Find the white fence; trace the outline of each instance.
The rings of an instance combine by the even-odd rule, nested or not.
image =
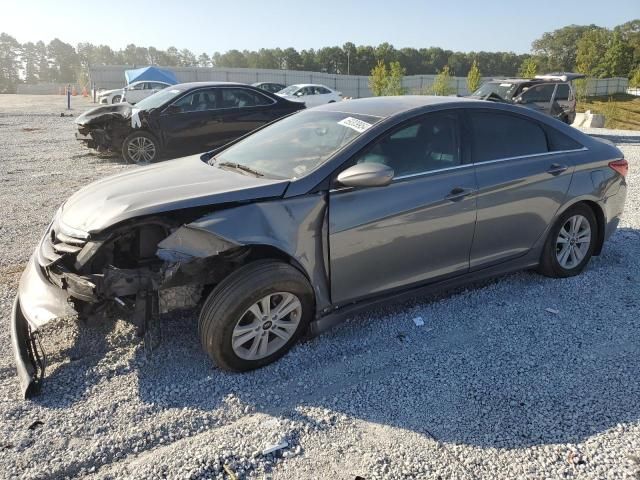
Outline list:
[[[288,85],[300,83],[316,83],[323,84],[342,92],[344,96],[359,98],[371,96],[367,76],[343,75],[304,71],[260,69],[181,67],[169,67],[176,75],[180,82],[211,81],[225,81],[246,83],[263,82],[276,82]],[[90,69],[90,78],[97,88],[111,89],[125,86],[124,71],[135,66],[95,66]],[[624,93],[628,87],[628,78],[611,78],[607,79],[587,79],[587,95],[610,95],[616,93]],[[408,93],[428,93],[436,75],[413,75],[404,77],[403,85]],[[18,85],[18,93],[58,93],[59,85]],[[451,83],[454,94],[467,95],[466,77],[453,77]],[[483,81],[491,78],[487,77]]]

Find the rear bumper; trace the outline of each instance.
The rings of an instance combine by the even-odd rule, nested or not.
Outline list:
[[[49,283],[32,256],[21,278],[17,296],[14,302],[11,317],[11,340],[21,392],[24,398],[29,398],[38,392],[44,373],[44,361],[38,350],[35,332],[43,325],[53,320],[64,317],[75,316],[76,312],[73,308],[65,291],[56,287]]]

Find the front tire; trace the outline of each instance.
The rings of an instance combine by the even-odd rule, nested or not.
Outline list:
[[[145,131],[136,131],[125,138],[122,145],[122,151],[123,159],[128,162],[140,165],[147,165],[156,161],[160,155],[160,148],[159,143],[155,136]]]
[[[582,272],[592,256],[596,245],[598,232],[597,221],[593,212],[589,207],[583,204],[579,204],[570,208],[560,216],[550,231],[544,247],[540,264],[538,269],[543,275],[556,278],[563,278],[577,275]]]
[[[121,99],[121,96],[119,95],[117,95],[112,98],[112,104],[115,104],[120,103]]]
[[[314,306],[313,290],[304,275],[294,267],[280,261],[264,260],[247,264],[231,274],[215,287],[207,299],[201,311],[198,324],[199,334],[203,348],[220,368],[233,371],[248,371],[270,364],[284,355],[296,342],[307,328],[313,316]]]

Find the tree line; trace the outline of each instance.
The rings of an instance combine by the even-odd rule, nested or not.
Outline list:
[[[115,50],[106,45],[95,45],[85,42],[74,46],[56,38],[47,44],[41,41],[21,43],[7,33],[0,33],[0,92],[13,92],[19,83],[53,82],[58,83],[77,82],[83,84],[87,81],[88,70],[91,65],[182,66],[254,68],[304,70],[340,74],[369,75],[379,62],[386,64],[399,63],[406,75],[441,73],[445,67],[452,76],[467,76],[475,61],[483,76],[515,76],[523,72],[578,71],[594,77],[631,76],[640,70],[640,20],[633,20],[610,29],[593,25],[570,25],[544,34],[532,43],[531,54],[516,54],[512,52],[457,52],[436,47],[424,48],[396,48],[387,42],[376,46],[355,45],[349,41],[342,46],[297,50],[293,48],[215,52],[210,55],[204,52],[198,55],[189,50],[170,47],[165,50],[128,44],[124,49]]]

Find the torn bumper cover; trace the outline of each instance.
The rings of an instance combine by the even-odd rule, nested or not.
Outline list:
[[[11,343],[15,358],[17,371],[20,383],[21,392],[26,399],[38,392],[44,372],[44,362],[39,352],[35,334],[39,327],[54,319],[77,315],[69,301],[66,292],[49,283],[32,256],[21,278],[18,293],[14,302],[11,318]]]

